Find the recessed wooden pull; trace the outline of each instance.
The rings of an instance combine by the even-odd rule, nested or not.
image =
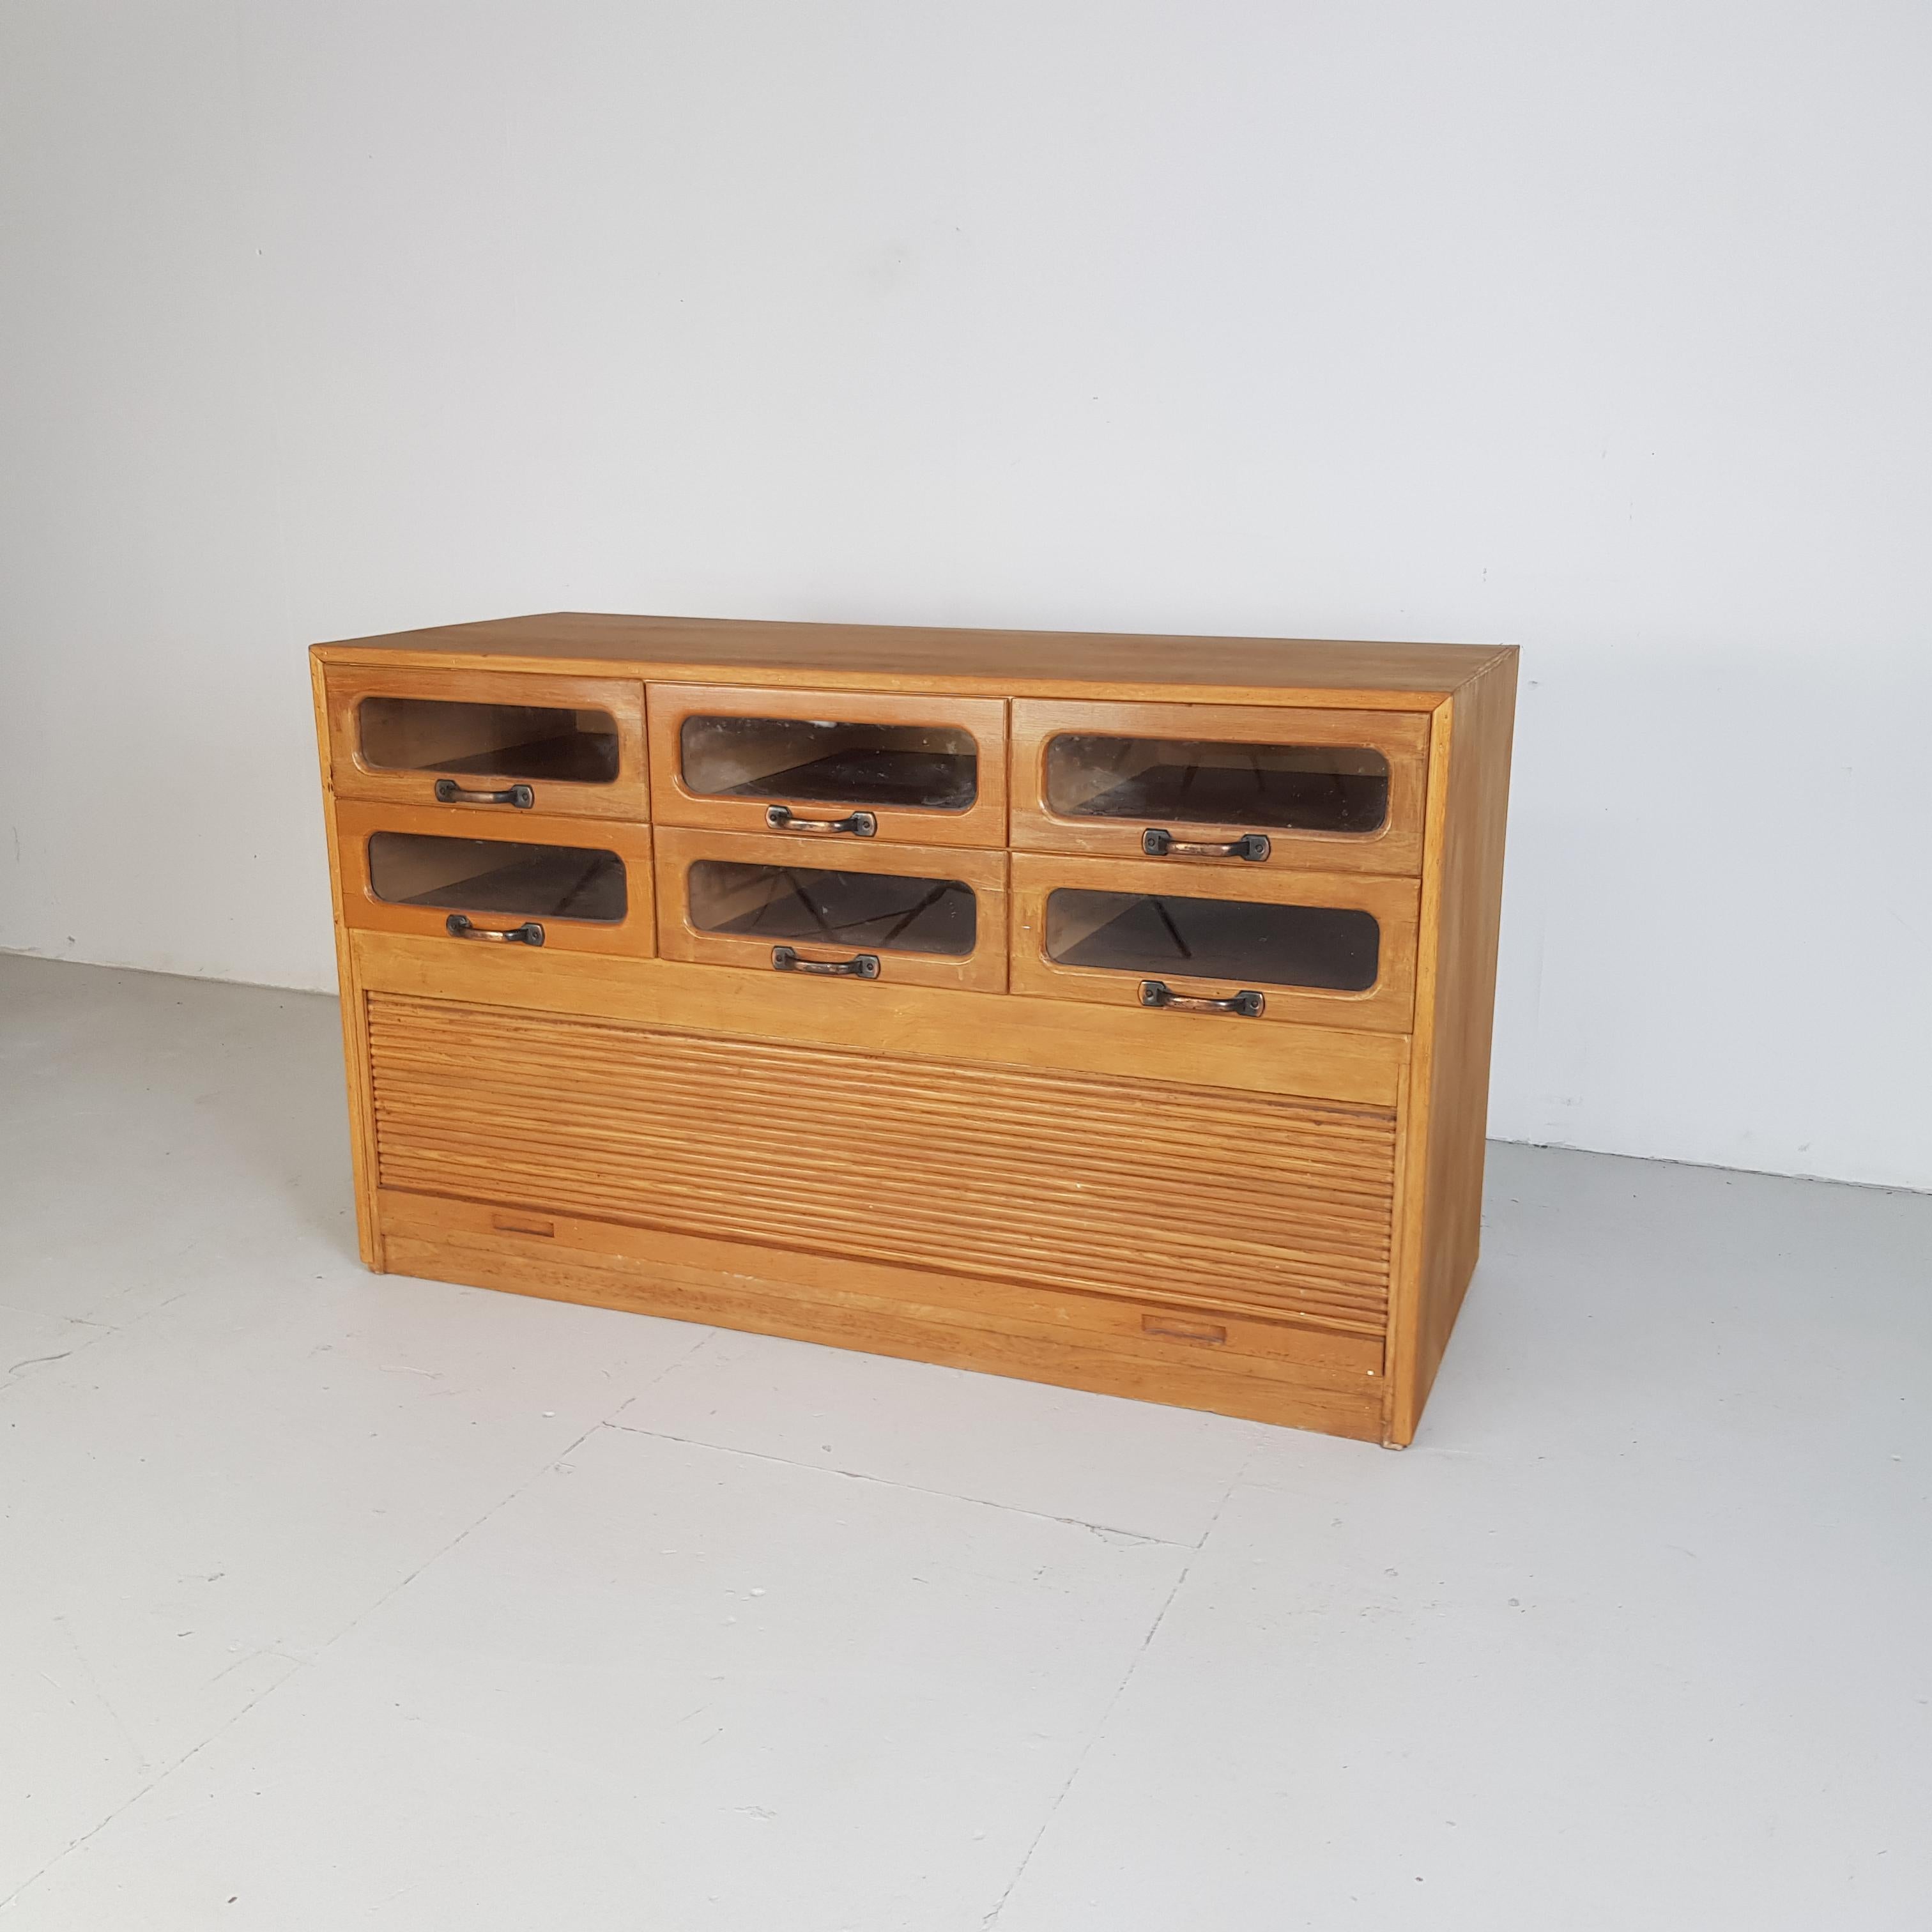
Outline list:
[[[549,1238],[555,1237],[554,1221],[511,1212],[496,1211],[491,1214],[491,1226],[494,1230]]]
[[[1145,1333],[1167,1338],[1208,1344],[1224,1344],[1228,1337],[1225,1325],[1188,1321],[1176,1317],[1148,1313],[1143,1316],[1143,1329]]]

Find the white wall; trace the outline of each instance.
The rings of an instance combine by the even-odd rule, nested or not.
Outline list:
[[[250,4],[13,0],[1,13],[0,945],[56,956],[320,988],[332,970],[302,648],[311,639],[545,608],[1520,642],[1526,651],[1492,1131],[1625,1152],[1932,1187],[1927,632],[1932,433],[1932,12],[1917,0],[1574,4],[1127,0]]]

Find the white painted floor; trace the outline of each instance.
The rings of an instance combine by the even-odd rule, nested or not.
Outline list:
[[[353,1256],[334,1006],[314,997],[0,957],[0,1932],[377,1928],[448,1932],[1242,1930],[1922,1932],[1932,1914],[1932,1198],[1509,1147],[1494,1148],[1486,1258],[1417,1448],[1402,1455],[1257,1426],[690,1326],[364,1274]]]

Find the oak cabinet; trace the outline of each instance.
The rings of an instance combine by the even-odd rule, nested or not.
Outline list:
[[[316,645],[312,652],[335,902],[360,1238],[370,1267],[766,1331],[1289,1424],[1396,1445],[1411,1440],[1477,1257],[1495,956],[1516,658],[1511,649],[914,631],[559,614]]]

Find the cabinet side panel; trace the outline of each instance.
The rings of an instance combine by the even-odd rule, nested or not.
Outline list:
[[[1479,1247],[1500,910],[1517,668],[1514,650],[1456,693],[1439,713],[1435,758],[1447,758],[1438,814],[1432,813],[1424,904],[1424,936],[1404,1182],[1408,1219],[1392,1348],[1390,1440],[1411,1442],[1476,1264]]]
[[[369,1080],[365,1004],[357,980],[353,946],[344,915],[342,871],[334,806],[329,700],[323,664],[312,655],[310,660],[338,975],[339,997],[344,1039],[351,1153],[359,1252],[365,1266],[379,1271],[384,1267],[383,1240],[375,1208],[373,1104]]]

